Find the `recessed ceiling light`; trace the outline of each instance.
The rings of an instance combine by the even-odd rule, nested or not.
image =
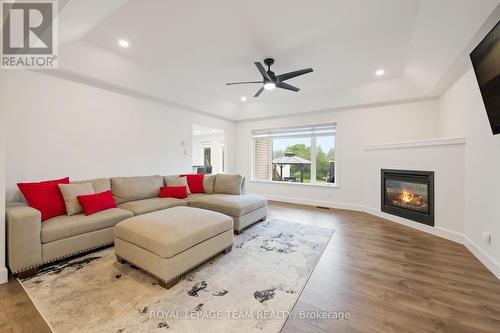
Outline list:
[[[275,88],[276,87],[275,83],[271,82],[268,82],[264,84],[264,88],[267,90],[271,90]]]
[[[119,46],[124,47],[122,48],[127,48],[129,47],[129,43],[128,41],[124,39],[120,39],[118,42]]]
[[[239,99],[243,102],[247,101],[247,97],[243,96]]]
[[[375,73],[377,76],[381,76],[385,74],[385,71],[383,69],[378,69]]]

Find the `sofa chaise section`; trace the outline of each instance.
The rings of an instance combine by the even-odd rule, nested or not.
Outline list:
[[[232,217],[234,222],[234,231],[238,234],[247,227],[267,217],[267,199],[263,197],[254,195],[241,195],[219,194],[213,194],[211,195],[198,196],[193,198],[189,198],[189,206],[199,208],[205,209],[225,214]]]

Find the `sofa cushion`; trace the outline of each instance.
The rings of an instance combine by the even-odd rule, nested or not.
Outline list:
[[[176,207],[166,210],[159,211],[145,215],[133,217],[118,224],[115,228],[115,237],[133,244],[156,254],[162,258],[170,258],[210,238],[229,230],[233,230],[233,222],[231,218],[225,215],[210,211],[187,207]]]
[[[72,184],[91,183],[94,191],[96,193],[100,193],[111,189],[111,185],[110,180],[109,178],[97,178],[95,179],[84,180],[78,181],[71,181]]]
[[[107,210],[88,216],[81,214],[70,216],[64,215],[49,219],[42,224],[41,233],[41,239],[42,243],[46,243],[99,230],[111,227],[115,225],[119,222],[134,215],[129,211],[117,208]]]
[[[242,194],[241,189],[243,182],[243,176],[239,175],[218,174],[216,177],[215,184],[214,193],[219,194],[227,194],[238,195]]]
[[[239,217],[251,212],[259,208],[267,206],[267,199],[263,197],[254,195],[236,195],[214,194],[193,198],[189,203],[190,206],[215,211],[235,217]]]
[[[188,195],[192,193],[191,192],[188,185],[187,178],[188,177],[172,176],[165,176],[164,178],[164,182],[166,186],[184,186],[186,187],[186,191]]]
[[[131,211],[135,215],[139,215],[148,213],[168,208],[179,206],[186,206],[187,204],[184,200],[172,198],[161,198],[157,197],[159,198],[154,198],[132,201],[127,202],[119,205],[118,207],[124,209]]]
[[[67,215],[74,215],[84,212],[77,198],[78,195],[87,195],[95,193],[92,185],[89,181],[89,183],[67,184],[58,184],[60,190],[64,200],[66,209]]]
[[[196,193],[194,194],[188,195],[184,200],[188,202],[188,206],[191,201],[199,200],[197,199],[204,197],[211,196],[210,194],[202,193]]]
[[[215,185],[216,175],[205,175],[203,181],[203,189],[204,193],[211,194],[215,193],[214,192]]]
[[[158,197],[160,192],[160,188],[164,186],[163,181],[163,177],[155,175],[156,176],[127,177],[115,177],[110,179],[112,192],[117,204],[120,204],[129,201]]]

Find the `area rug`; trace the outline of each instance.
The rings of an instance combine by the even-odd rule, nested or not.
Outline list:
[[[249,228],[235,238],[232,253],[221,254],[190,272],[177,284],[169,290],[160,287],[155,279],[136,268],[127,264],[122,265],[116,262],[113,248],[109,248],[44,268],[36,275],[20,281],[35,305],[54,332],[235,332],[279,332],[335,230],[292,222],[269,219]]]

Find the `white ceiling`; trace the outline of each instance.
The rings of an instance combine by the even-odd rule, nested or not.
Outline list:
[[[60,27],[63,45],[60,50],[60,68],[65,71],[173,103],[195,110],[234,120],[242,120],[343,107],[421,98],[436,95],[435,88],[457,57],[463,56],[464,50],[500,0],[349,0],[299,1],[295,0],[253,1],[213,0],[209,1],[179,0],[107,0],[105,6],[98,0],[69,0],[60,13]],[[298,93],[277,89],[265,92],[258,98],[252,98],[260,85],[225,86],[226,82],[261,79],[253,63],[272,56],[277,60],[272,69],[278,74],[312,66],[315,72],[287,81],[303,89]],[[120,48],[116,43],[121,37],[131,42],[128,49]],[[373,74],[377,68],[384,68],[387,74],[380,79]],[[249,97],[246,102],[239,101],[242,96]]]

